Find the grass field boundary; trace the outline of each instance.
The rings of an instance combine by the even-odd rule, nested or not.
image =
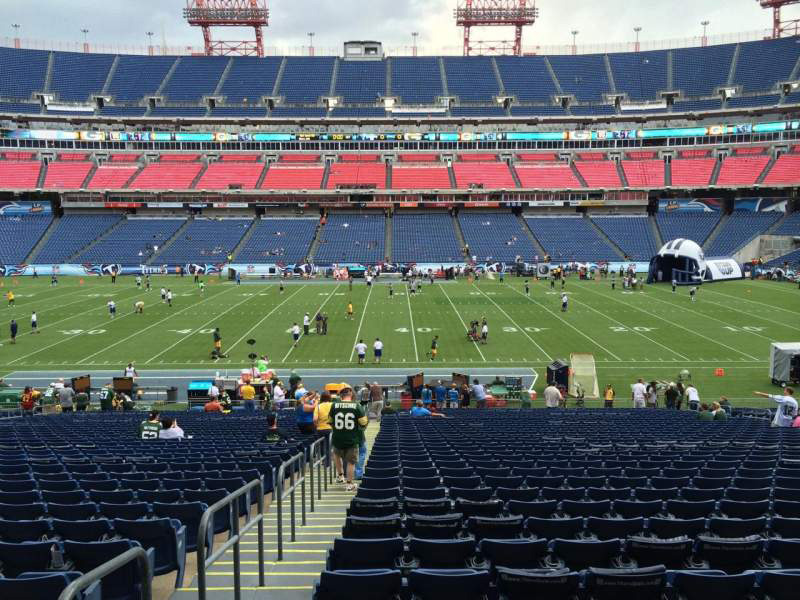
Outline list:
[[[566,325],[578,333],[604,352],[614,358],[618,362],[624,362],[619,357],[607,348],[567,321],[562,317],[545,306],[544,304],[540,303],[533,298],[524,294],[506,282],[504,285],[527,300],[539,306]]]
[[[167,316],[115,342],[103,347],[102,349],[78,361],[78,364],[82,364],[87,360],[112,348],[120,344],[136,337],[142,333],[151,329],[154,327],[172,319],[176,316],[196,307],[205,302],[215,298],[220,295],[226,293],[224,288],[219,292],[202,296],[202,300],[192,303],[176,312],[171,313]]]
[[[471,285],[483,296],[487,299],[504,314],[509,321],[530,341],[542,352],[545,358],[552,361],[552,357],[526,332],[524,328],[519,325],[504,309],[485,293],[474,283]]]
[[[233,344],[226,349],[229,354],[239,343],[240,343],[264,322],[269,317],[288,301],[301,291],[307,287],[303,285],[296,290],[291,294],[287,296],[285,300],[281,302],[277,305],[248,330]]]
[[[796,316],[800,316],[800,312],[793,311],[782,307],[772,305],[762,302],[740,297],[733,296],[725,293],[719,292],[703,287],[703,291],[706,292],[718,295],[734,300],[740,300],[773,309],[784,311]]]
[[[754,357],[722,342],[718,340],[711,338],[677,323],[667,319],[633,304],[626,304],[610,295],[586,287],[586,289],[596,294],[610,299],[616,302],[635,309],[643,313],[670,324],[675,327],[691,333],[693,335],[709,341],[715,344],[726,348],[754,360],[759,360]]]
[[[465,332],[468,332],[469,330],[464,320],[449,296],[441,285],[436,286],[440,289],[448,301],[453,310],[464,328]],[[485,357],[483,353],[479,347],[477,343],[471,345],[477,350],[481,357],[484,362],[487,362]]]
[[[731,323],[710,315],[701,312],[691,308],[681,307],[703,317],[709,318],[725,325],[733,327]],[[707,303],[750,316],[754,316],[726,305],[709,300],[704,298],[700,303]],[[745,333],[749,333],[767,340],[771,342],[775,340],[771,337],[765,336],[756,331],[742,330]],[[650,296],[652,299],[675,307],[680,306],[671,302]],[[769,322],[778,325],[784,325],[765,318]],[[672,294],[666,290],[658,290],[670,295]],[[786,326],[794,329],[798,329],[787,325]]]
[[[196,332],[205,328],[206,328],[221,317],[237,307],[255,297],[256,296],[247,296],[242,300],[234,304],[224,311],[216,315],[210,320],[203,324],[195,328],[193,332],[184,336],[157,354],[149,358],[145,362],[145,364],[149,364],[154,360],[178,345],[190,337]],[[238,288],[232,286],[229,290],[234,290]],[[216,297],[221,296],[223,292],[215,296]]]
[[[319,307],[315,313],[316,314],[320,312],[329,301],[333,297],[340,287],[342,283],[338,283],[332,292],[328,294],[326,298]],[[304,333],[301,333],[297,343],[293,343],[290,347],[287,353],[283,359],[283,363],[286,363],[286,361],[291,354],[294,349],[299,341],[304,337]]]
[[[415,360],[419,363],[419,357],[415,332],[415,328],[412,309],[410,301],[410,296],[409,287],[407,283],[405,292],[409,313],[412,337],[412,340],[414,348]]]
[[[349,357],[349,361],[352,362],[355,350],[355,346],[358,342],[365,316],[367,312],[372,292],[373,292],[374,286],[370,285],[365,304],[363,308],[362,313],[356,333],[354,342],[353,342],[350,355]]]
[[[636,329],[630,329],[633,333],[637,334],[652,343],[666,350],[672,354],[684,360],[688,361],[691,360],[687,357],[653,339]],[[575,300],[577,302],[610,321],[615,323],[620,326],[627,328],[625,324],[609,315],[605,314],[591,306],[590,304]]]

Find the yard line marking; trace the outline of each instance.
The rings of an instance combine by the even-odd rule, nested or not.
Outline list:
[[[579,302],[591,310],[611,321],[639,335],[654,344],[662,348],[686,361],[690,360],[689,358],[679,353],[636,330],[628,327],[623,323],[604,313],[596,309],[587,303]],[[578,303],[577,299],[575,303]]]
[[[751,359],[755,361],[758,359],[733,347],[695,331],[681,325],[676,322],[670,321],[658,315],[634,305],[635,304],[626,304],[606,294],[592,290],[588,287],[584,288],[602,297],[608,298],[616,302],[633,308],[639,311],[672,325],[673,326],[684,330],[694,335],[710,341],[718,345],[726,348]]]
[[[355,349],[355,344],[358,343],[359,338],[364,319],[366,314],[369,302],[374,286],[371,285],[368,294],[367,299],[364,306],[355,338],[349,359],[349,361],[353,361],[353,356]]]
[[[704,303],[709,303],[747,315],[749,317],[755,317],[772,323],[778,325],[792,329],[800,330],[799,328],[761,317],[755,314],[748,313],[723,304],[704,299]],[[693,312],[697,314],[711,319],[730,326],[731,324],[718,318],[705,314],[694,309],[688,308]],[[747,330],[743,330],[743,332],[750,333],[771,341],[773,338],[762,335],[757,332]],[[657,298],[653,298],[654,300],[672,305],[677,307],[679,306],[665,300],[661,300]],[[671,293],[666,290],[656,288],[659,291],[669,294]],[[686,311],[686,307],[678,307],[682,308]]]
[[[82,329],[80,333],[70,335],[66,335],[63,339],[43,347],[39,348],[35,351],[6,363],[8,366],[29,357],[33,356],[43,351],[72,339],[80,335],[85,331],[89,331],[101,328],[103,325],[108,323],[108,320],[104,320],[104,322],[93,326],[85,330]],[[135,313],[128,313],[111,320],[114,321],[125,318]],[[75,316],[81,316],[98,309],[106,307],[99,307],[78,315],[72,315]],[[62,364],[71,364],[66,362]]]
[[[465,331],[469,332],[469,330],[466,324],[458,311],[449,296],[446,292],[441,284],[436,284],[445,296],[459,319],[464,327]],[[486,362],[486,359],[482,352],[477,343],[473,343],[472,346],[477,350],[481,357],[484,362]]]
[[[304,284],[303,286],[299,288],[294,292],[290,295],[282,302],[275,307],[252,327],[246,332],[232,345],[227,349],[230,355],[231,350],[236,346],[249,335],[258,327],[270,316],[279,308],[289,300],[295,295],[308,286]]]
[[[552,358],[521,326],[512,319],[505,310],[486,294],[473,282],[472,286],[500,310],[512,324],[540,350],[548,360],[552,360]]]
[[[99,354],[106,352],[107,350],[127,341],[152,328],[171,319],[175,316],[195,307],[222,294],[225,290],[224,289],[219,292],[205,296],[203,300],[190,305],[176,312],[170,314],[166,317],[148,326],[141,329],[126,337],[121,339],[82,359],[75,364],[79,365]]]
[[[419,363],[419,358],[418,354],[417,343],[415,333],[415,329],[412,309],[410,303],[410,293],[407,285],[406,287],[406,296],[408,307],[411,326],[412,339],[414,347],[415,356],[415,360]]]
[[[200,330],[207,328],[210,325],[221,317],[249,300],[253,299],[253,296],[248,296],[239,302],[233,305],[224,311],[215,315],[209,321],[198,327],[191,333],[184,336],[157,354],[148,359],[144,364],[148,364],[150,363],[187,339]],[[229,289],[236,289],[234,286]]]
[[[702,288],[704,292],[707,292],[725,297],[731,300],[740,300],[751,303],[782,311],[787,312],[793,315],[799,315],[800,313],[787,309],[777,306],[770,305],[766,303],[752,300],[746,298],[735,296],[728,294],[717,292],[706,288]]]
[[[782,293],[791,294],[796,296],[798,292],[788,289],[784,289],[779,286],[782,284],[768,281],[761,282],[759,283],[751,281],[747,282],[757,285],[758,288],[767,289],[770,285],[774,286],[769,288],[770,291],[778,291]]]
[[[334,289],[327,297],[317,310],[315,314],[320,312],[331,298],[333,297],[341,285],[340,282]],[[294,343],[290,348],[285,357],[283,359],[284,364],[288,358],[293,350],[296,346]],[[304,337],[304,333],[302,333],[298,339],[298,343]]]
[[[599,343],[582,331],[561,317],[556,313],[549,309],[543,304],[517,290],[511,285],[506,283],[505,285],[524,298],[545,309],[549,313],[557,318],[565,324],[587,339],[593,344],[615,359],[618,363],[623,360],[604,346]]]

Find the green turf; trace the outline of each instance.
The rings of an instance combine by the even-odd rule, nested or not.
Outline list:
[[[761,281],[739,281],[703,286],[696,303],[690,303],[686,288],[673,295],[668,286],[647,286],[643,293],[612,292],[609,281],[591,282],[567,281],[571,307],[565,315],[560,312],[559,287],[552,292],[546,282],[532,283],[530,298],[524,296],[522,279],[508,277],[504,283],[484,279],[473,286],[466,282],[423,285],[421,296],[407,297],[401,283],[394,283],[395,296],[390,301],[385,284],[369,288],[359,281],[350,293],[347,283],[290,283],[281,295],[277,283],[237,285],[211,277],[203,295],[189,278],[153,278],[153,292],[137,291],[133,278],[120,278],[114,286],[106,279],[61,278],[58,288],[51,288],[47,279],[4,280],[4,291],[15,290],[16,307],[3,307],[3,338],[0,348],[0,373],[67,368],[118,368],[133,360],[140,370],[220,366],[227,369],[246,365],[248,352],[266,353],[275,367],[354,367],[353,345],[362,337],[369,347],[377,336],[385,342],[383,367],[408,367],[409,373],[432,363],[425,358],[433,335],[440,336],[440,354],[435,366],[468,370],[473,367],[529,367],[537,369],[541,388],[546,366],[553,358],[568,358],[572,352],[592,353],[598,364],[599,384],[614,383],[620,398],[628,398],[629,385],[636,377],[674,379],[681,368],[689,368],[704,400],[726,394],[737,404],[760,405],[751,395],[753,389],[771,390],[768,374],[768,352],[770,341],[800,341],[800,292],[795,286]],[[288,331],[294,321],[301,323],[304,312],[314,313],[321,308],[329,314],[329,336],[305,336],[294,349]],[[485,316],[490,324],[489,344],[479,345],[466,341],[465,324]],[[210,358],[212,327],[221,327],[224,348],[230,358],[214,363]],[[161,303],[157,291],[164,284],[176,294],[172,309]],[[15,346],[8,342],[8,322],[16,317],[21,329]],[[30,335],[30,312],[38,311],[41,334]],[[113,296],[119,308],[116,319],[110,319],[105,304]],[[144,315],[133,314],[133,303],[140,298],[146,302]],[[344,309],[351,298],[355,307],[355,319],[347,321]],[[724,378],[713,374],[718,367],[726,369]],[[245,343],[250,337],[258,341],[253,349]]]

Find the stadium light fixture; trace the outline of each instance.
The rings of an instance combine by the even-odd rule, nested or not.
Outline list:
[[[14,30],[14,47],[18,49],[20,48],[20,41],[19,34],[20,24],[16,23],[14,23],[11,25]]]
[[[703,28],[703,32],[701,42],[701,46],[705,48],[708,44],[707,32],[707,28],[711,21],[707,20],[703,20],[701,24]]]
[[[579,32],[579,30],[572,30],[571,33],[573,38],[572,49],[572,53],[573,55],[577,54],[576,39],[577,36]]]
[[[88,34],[89,32],[88,28],[83,28],[80,30],[83,34],[84,38],[83,52],[88,53],[89,51],[88,38]]]
[[[412,48],[412,54],[415,58],[418,55],[417,40],[419,33],[417,32],[412,32],[412,37],[413,41]]]
[[[639,35],[642,30],[642,26],[636,26],[638,27],[634,27],[635,37],[635,52],[639,52],[640,50],[640,44]]]
[[[315,35],[314,31],[307,34],[309,38],[309,56],[314,56],[314,48],[313,39]]]
[[[152,38],[154,34],[152,31],[147,31],[146,34],[147,35],[149,39],[148,48],[148,54],[152,56],[154,52],[153,51],[153,47]]]

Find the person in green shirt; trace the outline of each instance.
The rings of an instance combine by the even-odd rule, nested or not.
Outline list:
[[[724,408],[722,408],[719,402],[713,402],[711,408],[711,412],[714,421],[727,421],[728,417],[727,413]]]
[[[257,362],[257,367],[259,374],[265,374],[268,369],[268,360],[266,355],[262,355]]]
[[[114,404],[113,402],[115,394],[112,388],[111,384],[106,384],[101,392],[100,405],[102,411],[110,411],[114,409]]]
[[[701,404],[700,409],[697,415],[697,419],[700,421],[711,421],[714,419],[714,415],[709,409],[708,405],[704,403],[705,404]]]
[[[352,388],[348,387],[340,390],[338,400],[334,403],[330,410],[329,416],[332,427],[332,441],[338,474],[338,481],[346,483],[346,491],[353,491],[355,487],[353,482],[355,467],[358,460],[359,448],[363,434],[362,428],[367,427],[368,421],[364,408],[358,403],[354,401]]]
[[[142,421],[139,426],[139,437],[144,440],[158,439],[160,430],[162,429],[162,424],[159,417],[160,413],[157,411],[151,411],[146,421]]]

